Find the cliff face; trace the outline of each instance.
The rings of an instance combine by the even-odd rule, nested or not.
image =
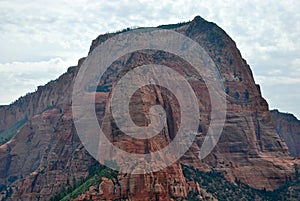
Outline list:
[[[209,172],[212,168],[223,173],[231,181],[239,180],[256,188],[276,189],[288,179],[294,177],[294,162],[289,155],[285,142],[281,140],[274,129],[267,103],[262,97],[258,85],[255,84],[250,68],[242,57],[234,42],[224,31],[214,24],[206,21],[197,16],[193,21],[176,26],[171,26],[172,29],[189,37],[200,44],[212,58],[220,71],[227,95],[227,117],[221,138],[212,153],[203,160],[199,160],[198,153],[208,128],[211,108],[207,88],[201,78],[189,79],[189,83],[194,90],[199,100],[200,124],[195,141],[189,151],[177,162],[171,166],[158,172],[146,175],[119,175],[118,180],[114,182],[106,180],[99,185],[99,200],[105,199],[129,198],[133,200],[154,200],[158,197],[162,200],[170,200],[177,197],[186,197],[190,187],[182,174],[181,163]],[[77,135],[72,118],[71,103],[72,86],[78,70],[85,59],[81,59],[77,67],[73,67],[58,79],[38,88],[36,92],[21,98],[11,105],[0,107],[0,131],[9,129],[17,122],[27,119],[25,124],[10,141],[0,147],[0,178],[2,197],[7,197],[11,194],[11,200],[46,200],[57,193],[62,187],[70,186],[87,175],[89,166],[97,164],[87,152],[81,143]],[[146,141],[132,139],[122,135],[114,123],[109,108],[111,103],[106,100],[110,97],[109,91],[96,92],[96,104],[95,108],[99,119],[99,123],[103,124],[106,135],[110,137],[114,144],[129,152],[143,153],[159,149],[167,145],[173,139],[176,134],[180,118],[178,104],[169,92],[155,86],[147,86],[138,91],[132,99],[131,116],[136,123],[141,126],[146,125],[149,120],[145,114],[151,106],[158,104],[165,108],[167,115],[167,125],[155,139]],[[190,78],[191,74],[189,64],[171,54],[158,51],[139,51],[121,58],[111,66],[111,70],[106,73],[103,79],[106,87],[114,89],[114,85],[118,76],[142,64],[154,63],[169,66]],[[90,52],[103,42],[115,34],[107,34],[100,36],[93,41]],[[115,193],[109,193],[113,188]]]
[[[10,199],[15,200],[47,200],[67,185],[72,185],[86,177],[88,172],[88,167],[97,163],[84,149],[75,131],[72,118],[70,102],[70,89],[72,89],[72,80],[75,72],[75,68],[70,68],[68,72],[55,81],[49,83],[45,86],[41,87],[34,93],[20,99],[12,105],[3,107],[1,112],[7,115],[6,125],[2,123],[2,126],[9,126],[19,118],[26,116],[28,120],[25,124],[10,141],[0,147],[0,181],[2,188],[1,198],[5,198],[8,194],[12,194]],[[17,112],[13,110],[17,108]],[[0,118],[5,118],[5,115]]]
[[[275,129],[281,138],[285,141],[292,156],[299,156],[300,154],[300,146],[299,148],[300,140],[300,122],[294,115],[285,113],[282,113],[277,110],[272,110],[271,113],[271,117],[274,124]]]

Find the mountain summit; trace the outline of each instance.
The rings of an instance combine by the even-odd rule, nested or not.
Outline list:
[[[11,105],[0,107],[0,137],[3,136],[0,148],[0,196],[5,200],[38,200],[61,199],[64,195],[66,200],[181,200],[193,195],[199,200],[207,198],[213,200],[215,195],[202,188],[202,182],[190,176],[197,172],[223,175],[226,181],[233,185],[246,185],[248,189],[273,190],[298,176],[296,168],[299,162],[291,157],[287,145],[275,131],[267,103],[261,95],[260,88],[254,81],[250,67],[242,57],[234,42],[220,27],[197,16],[190,22],[161,26],[157,28],[171,30],[184,35],[196,42],[206,51],[216,65],[226,93],[227,114],[221,137],[213,151],[203,160],[198,159],[198,154],[207,132],[211,119],[210,113],[212,109],[207,87],[201,76],[195,76],[190,64],[173,54],[158,50],[140,50],[123,56],[117,59],[104,74],[98,86],[86,90],[86,98],[96,99],[95,111],[105,134],[115,146],[128,152],[141,154],[155,151],[168,145],[175,137],[180,125],[180,108],[173,96],[167,89],[153,85],[143,87],[135,92],[131,99],[130,114],[134,123],[140,126],[149,125],[149,111],[151,106],[160,105],[165,109],[167,117],[166,125],[160,134],[148,140],[137,140],[124,135],[117,126],[110,110],[111,104],[109,100],[119,78],[131,70],[142,64],[154,64],[168,66],[187,78],[198,99],[200,112],[199,119],[200,124],[193,143],[184,156],[167,168],[157,172],[141,175],[116,173],[102,166],[86,150],[78,136],[72,116],[72,91],[76,75],[87,58],[80,59],[77,66],[70,67],[65,74],[43,86],[38,87],[37,91],[20,98]],[[101,35],[92,42],[89,55],[99,46],[103,45],[108,40],[122,32]],[[93,91],[97,91],[93,97]]]

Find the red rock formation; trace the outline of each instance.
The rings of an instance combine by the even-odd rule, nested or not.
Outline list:
[[[224,173],[227,178],[232,181],[237,179],[256,188],[275,189],[284,183],[286,179],[294,176],[293,161],[290,156],[285,143],[278,136],[273,127],[267,103],[261,96],[259,86],[255,84],[250,68],[242,57],[234,42],[224,31],[214,24],[206,21],[198,16],[192,21],[172,29],[178,32],[184,34],[197,42],[204,48],[214,61],[220,71],[227,92],[227,117],[221,139],[211,154],[205,159],[200,161],[197,156],[209,125],[210,102],[205,84],[200,77],[188,80],[199,99],[200,123],[199,132],[194,143],[188,152],[176,163],[169,167],[158,172],[144,175],[119,175],[116,181],[104,179],[97,189],[93,188],[76,199],[81,200],[91,196],[94,200],[123,198],[133,200],[171,200],[175,197],[186,197],[190,188],[196,187],[185,181],[180,164],[190,165],[208,171],[213,168]],[[77,67],[73,67],[58,79],[38,88],[36,92],[21,98],[11,105],[0,107],[0,130],[6,129],[27,116],[28,121],[11,141],[0,147],[0,183],[12,189],[12,200],[46,200],[57,193],[62,187],[73,185],[73,178],[77,181],[86,176],[88,167],[96,163],[80,143],[73,124],[71,109],[71,95],[74,78],[84,58]],[[143,153],[161,148],[169,143],[176,134],[180,119],[178,104],[174,99],[171,94],[158,87],[145,87],[136,93],[132,100],[134,104],[131,108],[133,119],[140,125],[147,125],[148,119],[144,112],[148,112],[151,105],[159,104],[165,107],[168,118],[167,127],[153,140],[144,141],[127,138],[114,126],[110,111],[104,109],[109,107],[107,100],[109,93],[105,92],[98,92],[95,97],[97,101],[95,108],[100,122],[104,124],[104,129],[114,144],[130,152],[138,152]],[[119,59],[104,76],[102,83],[109,87],[113,86],[118,76],[131,69],[141,64],[155,63],[171,67],[188,76],[194,75],[189,65],[181,59],[170,54],[157,51],[139,51]],[[91,51],[97,46],[115,34],[107,34],[98,37],[92,44]],[[150,94],[151,89],[156,94]]]
[[[274,124],[275,129],[279,135],[286,143],[288,147],[290,153],[294,156],[299,156],[300,154],[300,122],[294,115],[286,113],[282,113],[277,110],[272,110],[271,113],[271,117]]]
[[[73,185],[74,181],[79,181],[86,177],[89,166],[96,163],[83,148],[79,139],[74,131],[72,120],[66,111],[63,115],[59,109],[51,109],[35,116],[23,127],[11,141],[0,147],[1,169],[1,183],[10,186],[14,192],[12,198],[14,200],[21,198],[24,200],[34,200],[38,198],[44,200],[54,195],[66,185]],[[11,181],[12,177],[16,181]]]

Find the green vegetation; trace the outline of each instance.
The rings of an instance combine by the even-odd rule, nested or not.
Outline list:
[[[132,28],[128,27],[126,28],[125,28],[121,30],[114,32],[117,34],[126,32],[132,30]]]
[[[91,86],[86,90],[89,92],[109,92],[111,88],[111,86],[104,86],[100,85],[102,86]]]
[[[77,197],[86,191],[92,186],[100,184],[102,180],[102,176],[110,179],[118,177],[117,176],[117,172],[114,171],[104,166],[90,166],[89,171],[89,176],[81,181],[77,183],[75,182],[77,181],[73,181],[73,186],[67,188],[67,189],[63,187],[59,193],[55,196],[50,199],[50,201],[68,201],[73,199]]]
[[[181,22],[176,24],[172,24],[164,25],[157,26],[157,28],[164,29],[174,29],[185,25],[189,23],[190,23],[190,21],[188,22]]]
[[[251,188],[251,187],[237,180],[236,179],[236,184],[234,184],[225,179],[223,175],[213,170],[210,172],[205,173],[187,166],[183,166],[184,175],[188,180],[192,180],[198,182],[201,188],[206,189],[207,192],[212,194],[216,198],[221,201],[226,200],[266,200],[270,201],[287,200],[299,200],[300,196],[300,179],[298,171],[297,176],[295,180],[289,181],[278,189],[274,191],[259,190]],[[196,200],[195,195],[190,195],[188,200]]]
[[[227,86],[225,90],[226,94],[229,94],[230,92],[229,86],[228,88]]]
[[[25,118],[20,121],[19,121],[13,125],[9,128],[0,132],[0,145],[2,145],[9,141],[21,128],[27,121],[27,117],[25,117]]]
[[[205,22],[206,28],[208,32],[206,35],[205,40],[206,40],[212,44],[214,44],[218,47],[222,47],[221,48],[225,46],[223,39],[226,34],[222,29],[215,24],[213,23],[207,22],[206,24]]]
[[[238,92],[235,92],[234,97],[237,101],[238,100],[240,96]]]
[[[246,89],[244,93],[244,99],[247,103],[249,100],[249,91]]]

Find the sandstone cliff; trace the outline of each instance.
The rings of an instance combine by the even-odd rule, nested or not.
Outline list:
[[[255,83],[250,68],[241,55],[234,42],[223,30],[213,23],[208,22],[197,16],[192,22],[171,26],[164,26],[160,28],[170,28],[189,37],[200,44],[212,58],[220,71],[227,95],[227,114],[225,126],[220,140],[211,154],[203,160],[199,160],[197,154],[205,136],[210,119],[210,102],[207,89],[201,78],[188,80],[195,91],[200,103],[199,109],[201,113],[199,119],[201,123],[195,142],[187,153],[176,163],[170,167],[149,175],[119,175],[116,183],[107,180],[102,185],[100,199],[117,199],[121,198],[135,200],[155,200],[158,195],[161,200],[169,200],[186,197],[189,190],[189,186],[182,172],[181,163],[190,166],[206,171],[213,169],[223,173],[231,182],[238,180],[255,188],[275,189],[295,176],[294,162],[289,154],[286,144],[277,134],[273,126],[267,102],[262,98],[259,87]],[[58,79],[38,88],[36,92],[27,95],[21,98],[11,105],[0,107],[0,131],[9,129],[17,122],[26,119],[28,120],[10,141],[0,147],[0,172],[1,196],[13,200],[46,200],[60,191],[63,186],[70,186],[88,175],[88,167],[97,163],[87,152],[80,142],[73,124],[71,106],[71,96],[74,79],[84,59],[81,59],[77,67],[72,67]],[[180,118],[177,103],[173,99],[171,94],[158,87],[152,86],[143,88],[137,92],[133,98],[132,114],[133,120],[142,126],[147,124],[148,120],[143,112],[148,112],[150,105],[159,104],[165,108],[168,118],[167,127],[159,134],[155,140],[144,141],[127,138],[115,126],[109,110],[110,103],[106,100],[111,94],[107,91],[97,92],[96,97],[97,103],[95,107],[100,123],[105,124],[104,129],[114,144],[130,152],[142,153],[164,147],[175,137]],[[154,63],[169,66],[184,74],[188,77],[191,75],[189,64],[170,54],[159,51],[139,51],[121,58],[111,66],[111,70],[106,73],[101,84],[113,89],[116,79],[121,75],[140,64]],[[115,34],[104,34],[93,41],[90,52],[104,41]],[[117,193],[109,193],[111,189],[119,189]]]
[[[300,154],[300,122],[294,115],[286,113],[282,113],[277,110],[272,110],[271,113],[271,117],[274,124],[275,129],[279,135],[286,143],[288,147],[290,153],[294,156],[299,156]]]

